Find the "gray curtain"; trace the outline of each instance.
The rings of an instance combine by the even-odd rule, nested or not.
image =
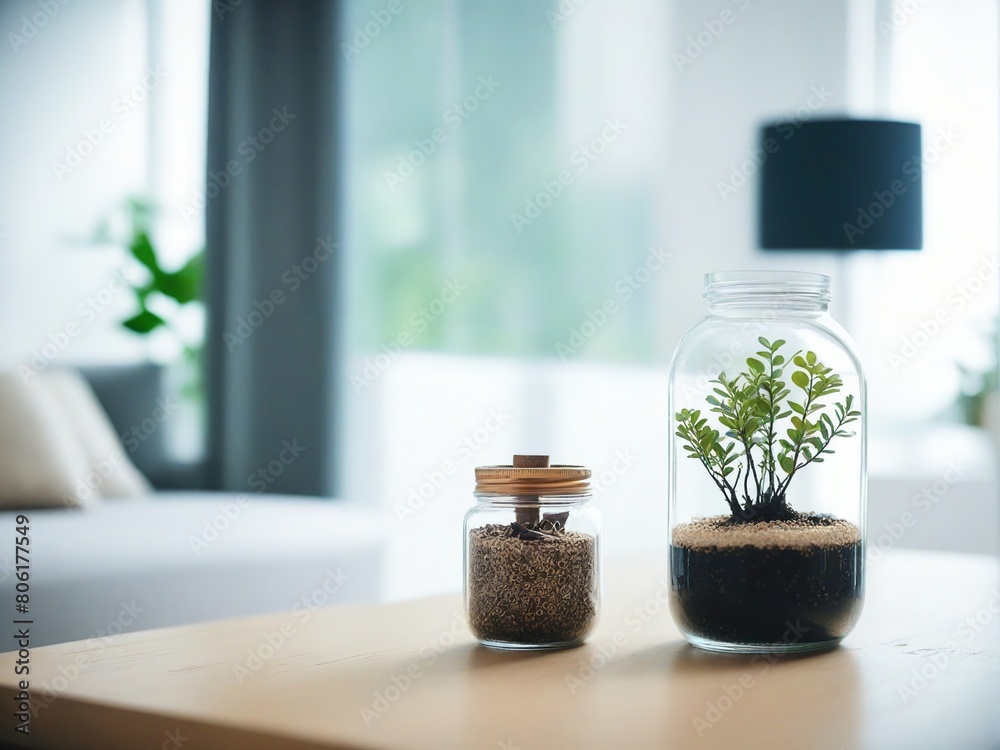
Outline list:
[[[207,176],[205,188],[208,323],[206,353],[209,410],[208,469],[212,487],[234,491],[334,495],[335,399],[338,341],[336,300],[340,261],[338,249],[335,153],[338,137],[338,4],[330,0],[230,0],[213,4],[211,43]]]

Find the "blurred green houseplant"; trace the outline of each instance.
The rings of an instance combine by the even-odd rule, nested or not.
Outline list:
[[[147,335],[161,328],[170,328],[172,324],[149,308],[149,303],[159,295],[169,298],[182,306],[201,300],[204,274],[204,250],[199,250],[179,269],[172,271],[165,270],[150,236],[150,225],[153,209],[149,201],[133,198],[128,200],[126,206],[127,231],[125,238],[116,238],[107,219],[102,223],[97,232],[97,240],[102,243],[124,244],[129,254],[149,272],[147,280],[141,283],[132,283],[132,289],[139,309],[120,324],[136,334]],[[186,344],[185,350],[197,348]]]
[[[141,198],[129,198],[124,205],[124,223],[114,221],[122,216],[106,217],[99,225],[94,239],[98,244],[122,246],[146,271],[142,280],[125,277],[135,298],[136,310],[120,323],[124,328],[139,336],[148,337],[160,331],[169,332],[180,345],[185,366],[179,387],[182,395],[195,401],[200,400],[202,393],[201,362],[202,341],[200,336],[193,341],[180,330],[175,316],[164,316],[155,311],[165,309],[157,301],[172,300],[181,308],[202,303],[203,296],[204,268],[204,249],[199,249],[177,270],[167,270],[151,238],[151,223],[156,210],[149,201]]]
[[[1000,386],[1000,348],[1000,319],[994,321],[992,330],[986,338],[989,354],[989,361],[985,367],[972,368],[959,364],[958,368],[961,375],[962,385],[956,404],[960,417],[964,423],[977,427],[989,427],[990,417],[991,399],[995,400]]]

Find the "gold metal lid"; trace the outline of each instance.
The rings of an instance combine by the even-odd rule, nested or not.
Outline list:
[[[549,466],[549,456],[537,456],[515,455],[512,465],[483,466],[475,468],[476,484],[476,492],[485,493],[524,496],[567,495],[581,494],[590,491],[591,470],[583,466],[565,465]]]

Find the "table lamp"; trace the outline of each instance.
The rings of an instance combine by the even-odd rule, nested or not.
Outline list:
[[[759,212],[760,247],[765,250],[920,250],[923,244],[921,130],[919,124],[899,121],[839,118],[833,119],[772,123],[762,127],[761,146],[765,155],[761,178]]]

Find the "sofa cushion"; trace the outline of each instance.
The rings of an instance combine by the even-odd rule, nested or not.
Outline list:
[[[90,471],[84,449],[70,429],[49,389],[37,376],[27,381],[16,373],[0,373],[0,502],[0,509],[77,506],[84,502],[77,494],[77,485]]]
[[[149,483],[133,464],[93,391],[81,375],[72,370],[63,369],[42,374],[38,381],[47,388],[70,429],[86,455],[89,470],[86,477],[75,486],[78,495],[102,497],[106,499],[139,497],[150,493],[152,489]]]

